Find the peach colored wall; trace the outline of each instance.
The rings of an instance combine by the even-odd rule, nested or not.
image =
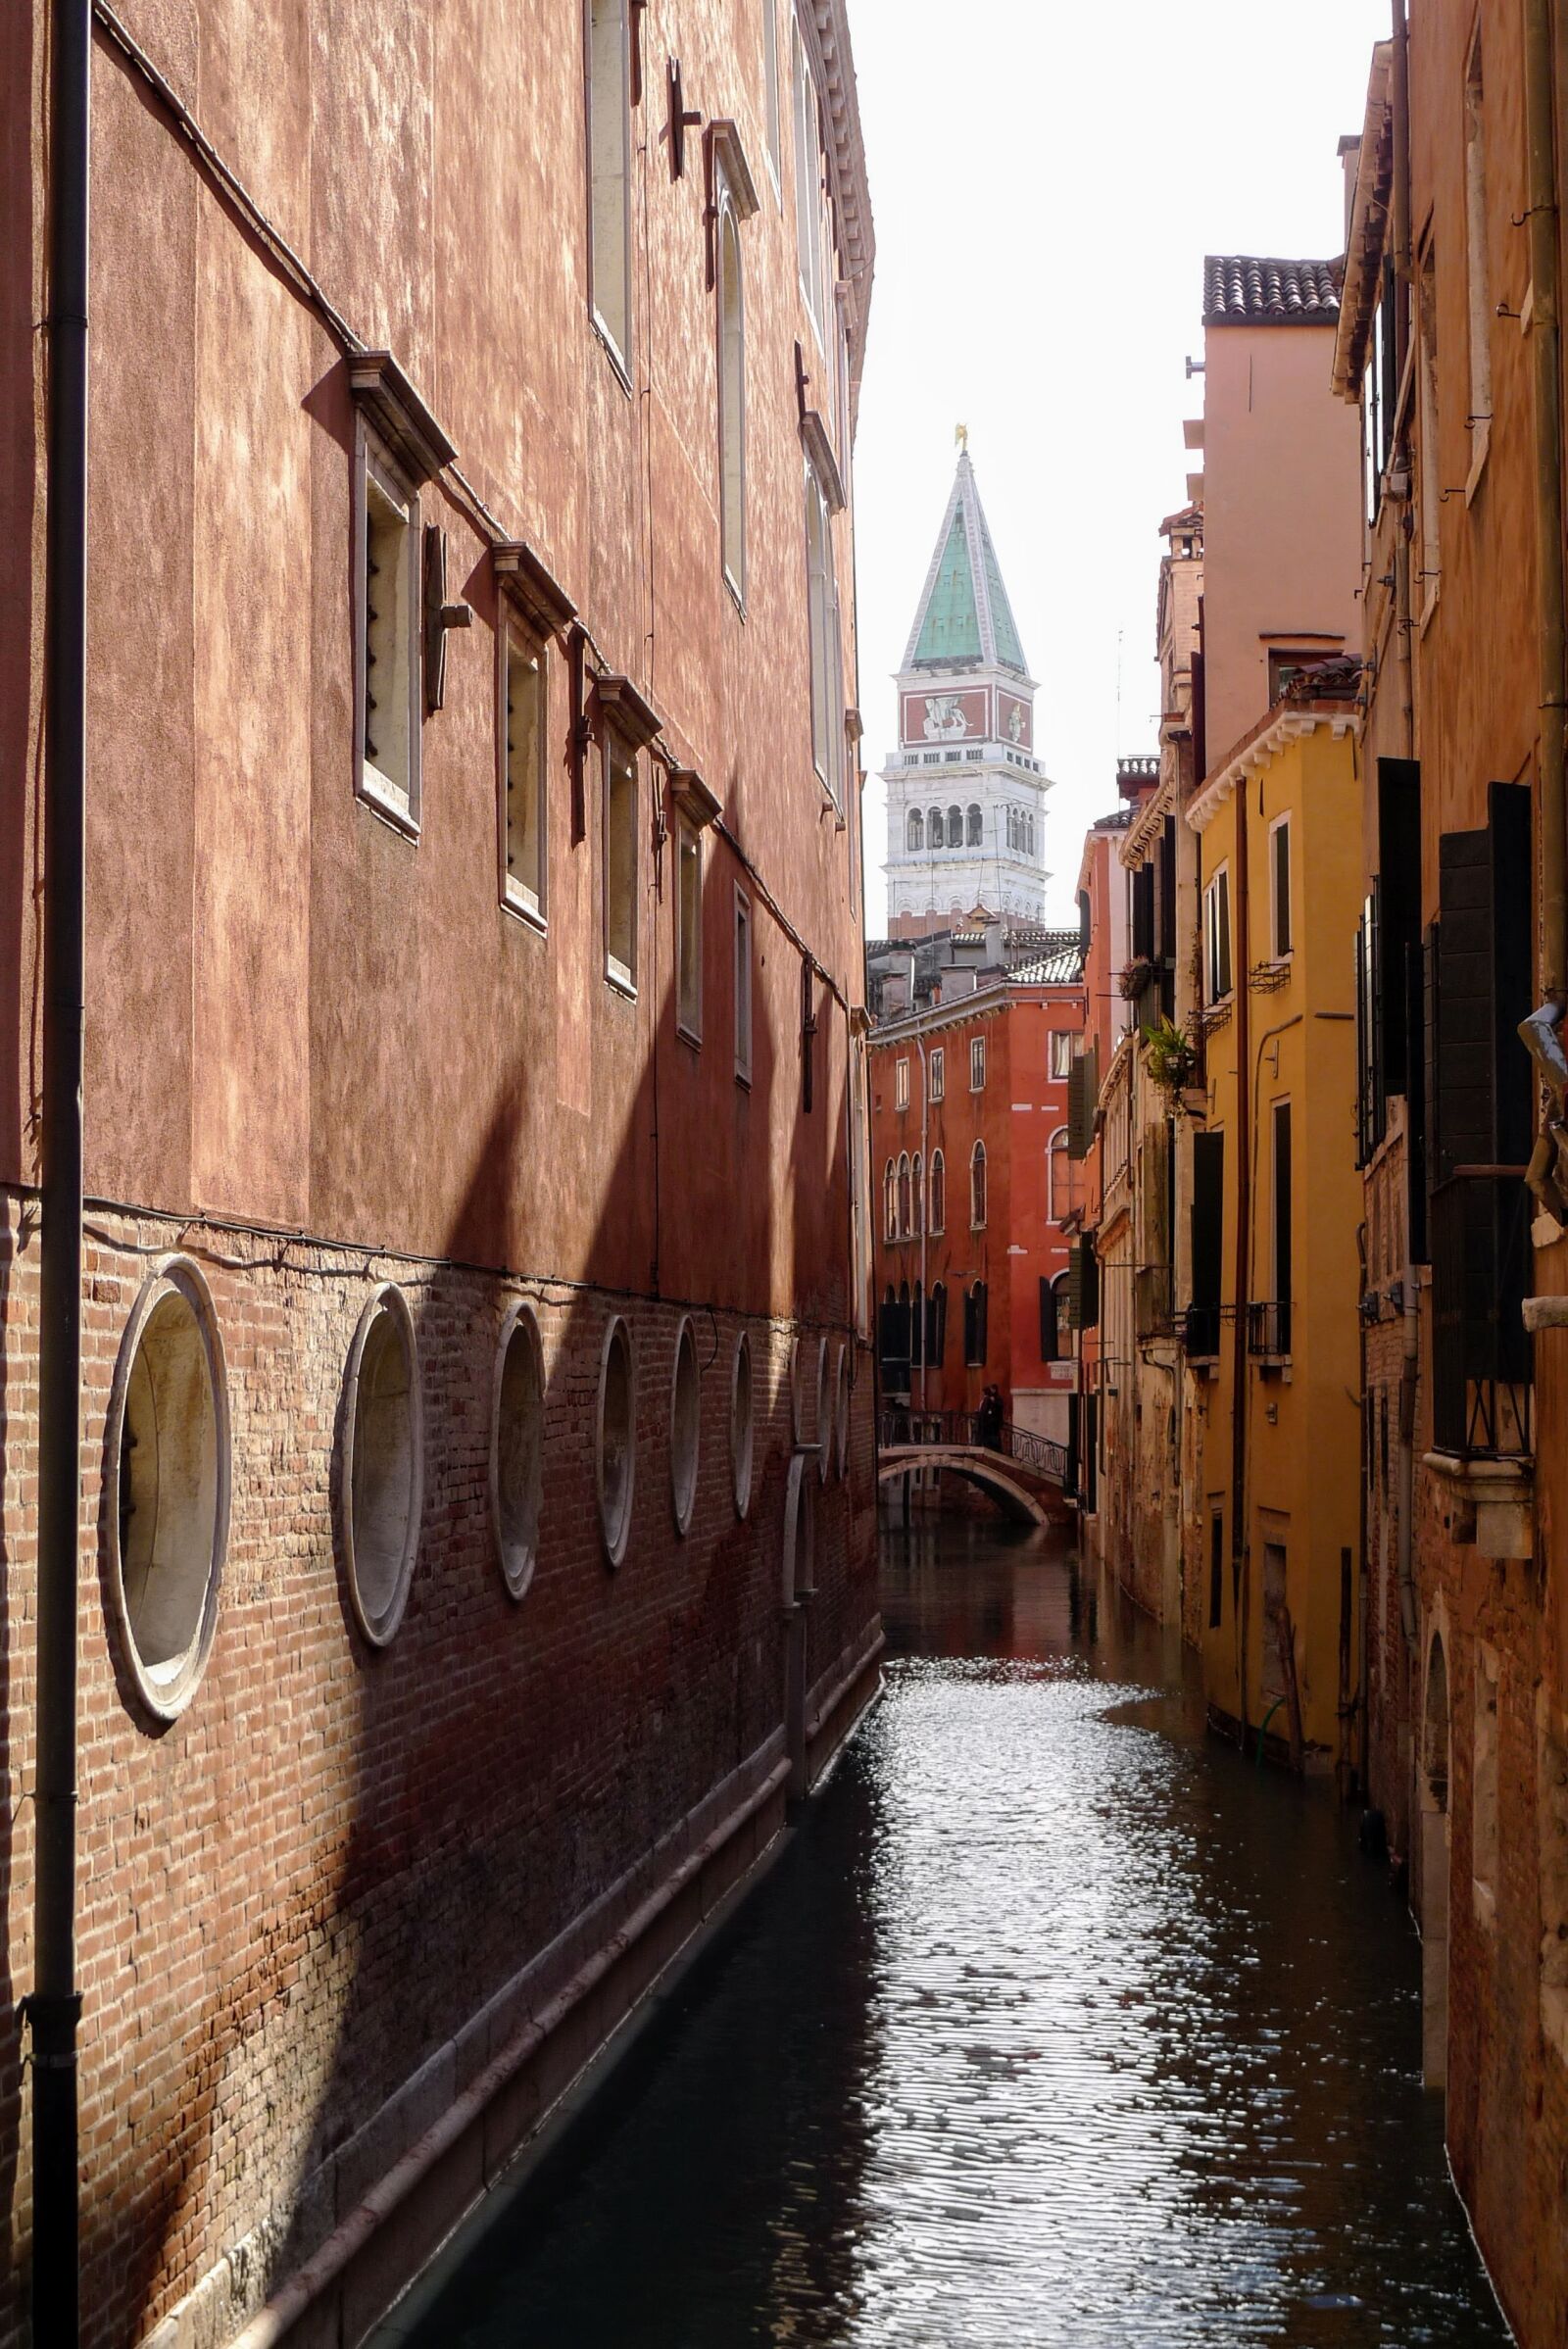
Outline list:
[[[709,837],[704,1052],[674,1045],[669,855],[655,851],[652,761],[643,759],[639,1001],[629,1005],[602,980],[600,835],[592,771],[585,840],[569,838],[564,662],[553,662],[550,937],[540,940],[496,904],[493,585],[472,514],[444,478],[423,492],[422,515],[448,529],[451,591],[472,602],[478,625],[450,639],[446,708],[423,726],[423,835],[412,845],[353,797],[352,413],[340,348],[279,268],[239,225],[123,58],[95,47],[87,1187],[97,1196],[295,1224],[344,1239],[628,1282],[649,1274],[687,1293],[785,1310],[847,1297],[846,1014],[819,991],[815,1120],[798,1122],[800,954],[755,903],[757,1076],[747,1096],[732,1076],[729,934],[738,857]],[[810,770],[802,476],[793,345],[825,376],[798,284],[787,104],[781,204],[765,167],[761,53],[753,10],[721,0],[641,11],[646,95],[633,122],[634,391],[619,382],[587,316],[581,33],[576,8],[416,5],[398,21],[350,0],[307,16],[277,0],[203,9],[128,0],[124,20],[363,341],[388,344],[457,445],[459,466],[508,533],[528,537],[573,598],[607,662],[633,675],[723,804],[725,824],[848,1001],[861,994],[858,857]],[[705,281],[702,138],[672,182],[664,144],[664,55],[681,54],[689,104],[738,120],[762,204],[742,229],[747,311],[748,599],[744,617],[723,586],[718,563],[713,301]],[[7,825],[20,846],[37,661],[0,680]],[[26,1050],[8,1073],[2,1174],[29,1176]],[[845,636],[845,701],[855,700],[851,522],[834,521]],[[27,902],[20,855],[2,883],[13,940]],[[18,953],[17,1032],[33,986]],[[654,1039],[661,1064],[655,1207]]]
[[[1361,622],[1356,596],[1360,566],[1359,437],[1353,415],[1330,392],[1333,331],[1325,326],[1211,325],[1205,331],[1203,515],[1204,533],[1203,607],[1207,758],[1211,771],[1269,707],[1267,635],[1318,637],[1323,655],[1357,649]]]

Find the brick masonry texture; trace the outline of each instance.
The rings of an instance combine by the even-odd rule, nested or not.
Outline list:
[[[452,2090],[419,2070],[600,1895],[623,1883],[714,1787],[778,1739],[786,1670],[780,1593],[783,1494],[793,1444],[789,1364],[801,1339],[803,1440],[814,1442],[816,1348],[848,1346],[854,1388],[848,1471],[818,1483],[808,1681],[829,1677],[875,1622],[870,1360],[846,1333],[700,1311],[696,1325],[703,1383],[699,1492],[689,1535],[674,1530],[668,1415],[680,1305],[159,1218],[94,1214],[87,1253],[80,1814],[84,2301],[92,2342],[140,2339],[227,2254],[220,2340],[312,2251]],[[207,1276],[226,1355],[232,1433],[232,1515],[216,1643],[189,1710],[163,1728],[139,1704],[111,1612],[101,1469],[108,1399],[122,1335],[143,1278],[177,1245]],[[389,1649],[372,1651],[353,1620],[335,1530],[343,1364],[364,1303],[380,1282],[401,1284],[414,1312],[425,1418],[423,1519],[407,1614]],[[31,1201],[8,1198],[4,1227],[5,1644],[12,1744],[6,1755],[12,1982],[28,1980],[30,1689],[35,1507],[36,1227]],[[488,1503],[491,1387],[503,1316],[519,1296],[537,1312],[546,1370],[544,1482],[537,1573],[519,1604],[501,1575]],[[593,1460],[601,1346],[611,1313],[625,1314],[638,1363],[632,1541],[618,1572],[604,1560]],[[0,2339],[21,2338],[18,2289],[26,2202],[16,2021],[8,2002],[0,2052],[0,2129],[12,2245]],[[750,1331],[757,1408],[752,1504],[737,1520],[729,1460],[730,1367],[740,1328]]]

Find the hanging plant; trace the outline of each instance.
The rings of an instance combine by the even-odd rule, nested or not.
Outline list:
[[[1124,1001],[1135,1001],[1156,975],[1154,962],[1148,956],[1136,956],[1123,967],[1118,980],[1120,995]]]
[[[1146,1051],[1146,1064],[1152,1082],[1172,1095],[1182,1092],[1192,1085],[1198,1074],[1200,1059],[1198,1047],[1185,1029],[1180,1028],[1167,1016],[1162,1016],[1156,1025],[1143,1027],[1142,1034]]]

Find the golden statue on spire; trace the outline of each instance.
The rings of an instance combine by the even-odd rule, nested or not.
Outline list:
[[[962,452],[966,453],[968,440],[968,426],[964,423],[960,422],[956,425],[956,431],[955,435],[956,443]]]

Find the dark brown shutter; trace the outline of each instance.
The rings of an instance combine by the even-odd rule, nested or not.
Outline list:
[[[1152,959],[1155,949],[1154,929],[1155,874],[1153,864],[1147,861],[1132,874],[1132,954],[1135,958]]]
[[[1533,1139],[1531,1063],[1514,1031],[1530,1010],[1532,955],[1530,797],[1528,786],[1494,783],[1489,791],[1491,822],[1482,829],[1442,835],[1439,845],[1439,908],[1430,1001],[1435,1150],[1428,1172],[1434,1188],[1448,1180],[1459,1165],[1524,1163]]]
[[[1049,1277],[1041,1276],[1039,1282],[1040,1354],[1043,1363],[1054,1362],[1058,1356],[1054,1285]]]
[[[1216,1309],[1221,1301],[1223,1226],[1224,1136],[1217,1133],[1195,1133],[1193,1137],[1193,1195],[1191,1208],[1191,1303]]]

